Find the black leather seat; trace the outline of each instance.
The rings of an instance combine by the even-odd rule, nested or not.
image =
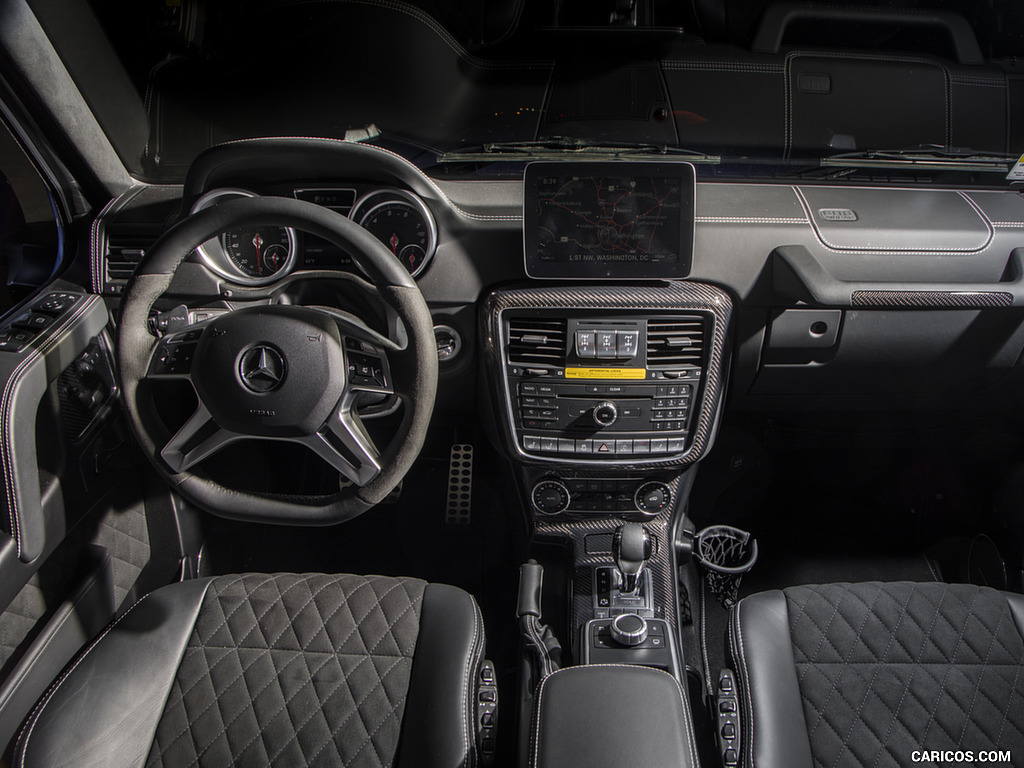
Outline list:
[[[792,768],[870,766],[877,767],[964,763],[956,752],[972,752],[977,762],[981,752],[1010,750],[1014,765],[1024,754],[1024,597],[975,586],[934,583],[869,583],[797,587],[745,597],[734,609],[730,626],[730,651],[738,674],[743,730],[742,765],[763,768]],[[949,753],[936,761],[920,753],[934,751]]]
[[[461,590],[411,579],[341,575],[248,574],[185,582],[160,589],[146,597],[108,628],[51,688],[25,724],[14,756],[19,766],[291,766],[471,766],[476,763],[472,701],[484,644],[481,616],[473,599]]]

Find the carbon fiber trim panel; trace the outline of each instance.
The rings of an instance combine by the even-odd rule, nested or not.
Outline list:
[[[712,319],[710,351],[697,403],[698,410],[689,447],[686,452],[662,461],[653,460],[642,463],[644,468],[652,469],[692,464],[701,458],[709,448],[724,395],[726,340],[732,312],[732,300],[726,292],[714,286],[691,282],[672,282],[653,286],[581,286],[530,288],[502,290],[491,293],[483,304],[483,316],[481,324],[487,366],[503,416],[500,420],[505,448],[511,455],[523,461],[547,464],[559,463],[558,459],[532,456],[523,452],[517,443],[508,382],[501,357],[502,341],[502,313],[508,309],[641,311],[664,312],[706,312]],[[627,462],[602,462],[600,466],[621,468],[631,464]]]
[[[571,636],[575,643],[582,625],[593,618],[592,587],[592,567],[614,564],[609,550],[587,552],[587,537],[593,535],[611,535],[624,520],[615,516],[598,514],[592,517],[562,514],[545,516],[534,513],[534,537],[541,540],[566,542],[571,546],[574,566],[574,576],[571,615]],[[676,506],[675,501],[657,516],[641,521],[655,542],[655,550],[647,566],[651,574],[656,616],[676,625],[676,604],[672,562],[671,517]],[[671,477],[650,476],[666,483],[671,490],[674,501],[680,499],[682,474]],[[550,473],[527,468],[521,474],[526,489]],[[589,473],[575,472],[576,477],[603,477],[610,474],[606,471]]]
[[[969,292],[919,291],[853,291],[851,298],[851,306],[858,307],[905,309],[978,309],[1011,307],[1013,303],[1013,295],[1006,292]]]

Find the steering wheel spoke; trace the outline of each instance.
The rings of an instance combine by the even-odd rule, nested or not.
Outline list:
[[[352,314],[332,307],[317,306],[313,308],[327,315],[336,323],[342,336],[349,340],[387,351],[400,351],[402,347],[390,338],[370,328],[363,320]]]
[[[246,437],[219,427],[204,404],[200,402],[195,412],[161,450],[161,456],[175,472],[186,471],[196,464],[218,452],[231,443]]]
[[[360,487],[372,480],[380,471],[379,458],[380,454],[359,418],[351,408],[351,397],[346,395],[341,405],[323,427],[314,434],[298,441],[307,446],[345,477]]]

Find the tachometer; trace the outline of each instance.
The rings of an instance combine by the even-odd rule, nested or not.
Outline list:
[[[430,213],[421,200],[405,191],[393,190],[379,190],[363,198],[353,209],[353,218],[385,245],[413,276],[419,275],[425,268],[432,257],[436,246],[436,228]]]

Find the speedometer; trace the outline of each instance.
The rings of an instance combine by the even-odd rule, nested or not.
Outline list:
[[[241,228],[227,232],[204,243],[196,250],[202,262],[215,273],[235,283],[253,286],[266,285],[291,273],[297,259],[298,247],[298,236],[293,228],[268,225]],[[211,191],[201,197],[190,210],[194,213],[233,198],[256,197],[255,193],[243,189],[224,188]]]
[[[231,263],[247,276],[255,278],[266,278],[277,274],[289,261],[292,250],[290,236],[287,228],[270,226],[229,231],[222,236],[223,247]]]

